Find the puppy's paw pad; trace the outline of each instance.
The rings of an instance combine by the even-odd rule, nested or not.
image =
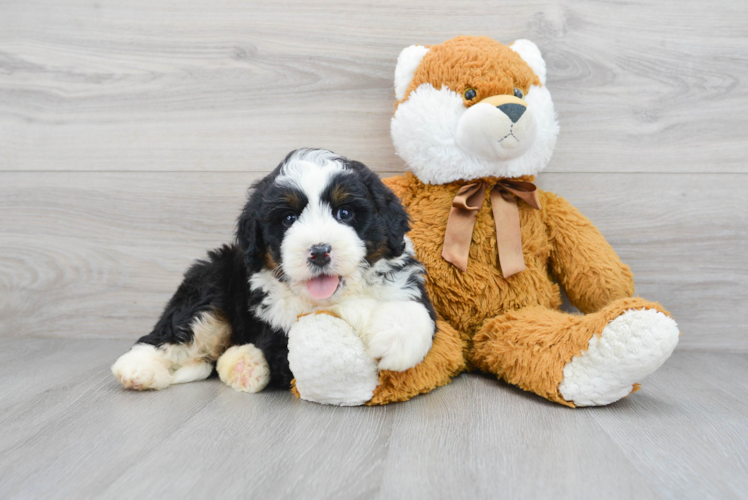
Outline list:
[[[157,349],[152,346],[142,346],[138,345],[122,356],[117,361],[112,367],[112,372],[124,388],[135,390],[159,390],[168,387],[171,383],[171,375],[159,354]]]
[[[144,390],[150,389],[155,377],[153,370],[141,370],[133,369],[123,373],[115,373],[115,374],[125,389]]]
[[[234,346],[228,349],[218,360],[217,369],[220,379],[225,383],[236,390],[244,392],[255,393],[265,389],[270,379],[269,367],[261,350],[250,344],[239,346]]]

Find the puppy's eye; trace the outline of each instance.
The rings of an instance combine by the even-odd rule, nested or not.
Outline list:
[[[464,91],[463,96],[466,100],[470,101],[476,98],[477,94],[476,90],[472,88],[469,88]]]
[[[353,212],[350,208],[346,207],[338,208],[335,214],[335,218],[339,221],[343,222],[348,221],[353,218]]]
[[[297,219],[297,215],[292,213],[287,213],[289,214],[284,215],[282,221],[282,222],[285,227],[289,227],[295,223]]]
[[[524,94],[522,90],[518,88],[514,88],[513,90],[514,96],[520,99],[522,99],[524,98]]]

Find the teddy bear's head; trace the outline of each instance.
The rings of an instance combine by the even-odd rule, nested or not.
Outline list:
[[[516,177],[538,173],[549,162],[559,130],[551,97],[545,86],[546,76],[545,62],[535,44],[527,40],[519,40],[508,46],[486,37],[460,36],[438,45],[428,46],[413,45],[403,50],[398,59],[394,81],[397,107],[391,123],[391,134],[398,155],[406,161],[411,171],[424,183],[436,184],[487,177]]]

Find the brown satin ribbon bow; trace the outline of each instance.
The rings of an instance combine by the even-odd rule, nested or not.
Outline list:
[[[501,179],[491,188],[490,197],[495,222],[499,260],[504,277],[506,278],[522,271],[526,268],[523,258],[519,214],[515,195],[537,210],[541,208],[536,186],[531,182],[506,179]],[[442,257],[464,272],[467,270],[470,246],[477,215],[482,205],[487,184],[482,181],[462,186],[454,197],[446,228]]]

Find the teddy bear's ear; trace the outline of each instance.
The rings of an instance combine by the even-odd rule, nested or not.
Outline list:
[[[546,64],[537,45],[529,40],[524,39],[520,39],[511,44],[510,48],[521,56],[524,61],[528,64],[538,77],[542,85],[546,85]]]
[[[398,60],[395,71],[394,85],[396,98],[399,101],[403,100],[408,88],[414,77],[416,71],[426,53],[428,52],[429,48],[421,45],[411,45],[401,51]]]

